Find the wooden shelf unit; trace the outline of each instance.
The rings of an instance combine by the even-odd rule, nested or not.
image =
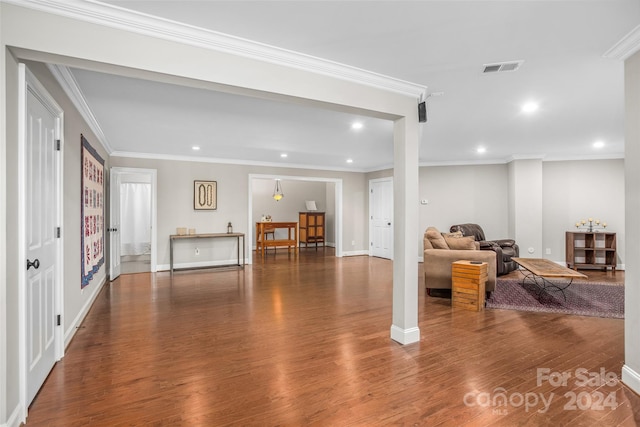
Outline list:
[[[322,243],[323,248],[325,243],[325,233],[326,229],[325,214],[324,212],[299,212],[299,238],[300,246],[304,243],[306,248],[310,243],[315,245],[317,251],[318,243]]]
[[[576,270],[580,268],[601,268],[605,270],[610,267],[614,273],[617,265],[616,233],[610,232],[566,231],[566,259],[567,267]]]

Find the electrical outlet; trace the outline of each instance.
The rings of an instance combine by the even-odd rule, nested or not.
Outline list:
[[[352,240],[351,244],[353,245],[351,246],[355,246],[355,240]]]
[[[547,255],[551,255],[551,248],[546,248],[545,253]]]
[[[198,256],[200,254],[199,249],[200,248],[195,248],[195,255]]]

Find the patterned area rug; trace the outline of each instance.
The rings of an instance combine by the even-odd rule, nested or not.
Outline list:
[[[566,295],[566,302],[561,292],[550,290],[545,291],[538,296],[539,289],[531,283],[527,283],[523,286],[521,280],[509,279],[497,279],[496,289],[486,303],[486,308],[499,309],[507,309],[538,312],[569,314],[587,316],[613,318],[624,318],[624,286],[600,283],[578,282],[573,283],[564,291]]]

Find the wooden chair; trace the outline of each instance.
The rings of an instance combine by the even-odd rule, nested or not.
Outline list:
[[[274,240],[275,240],[275,227],[266,224],[263,226],[264,232],[264,239],[267,240],[269,235],[271,235],[271,239]],[[276,248],[274,245],[274,250],[275,252]],[[268,246],[266,249],[268,250]]]

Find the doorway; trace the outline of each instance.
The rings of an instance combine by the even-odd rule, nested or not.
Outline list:
[[[251,264],[253,256],[252,246],[255,242],[255,231],[256,223],[262,214],[274,215],[273,209],[263,212],[255,209],[254,192],[259,188],[265,185],[272,190],[276,179],[282,180],[285,186],[287,181],[301,184],[307,183],[324,183],[326,187],[325,208],[326,212],[327,232],[326,239],[335,245],[335,257],[343,257],[342,234],[342,179],[315,177],[249,174],[248,183],[248,225],[247,242],[249,242],[247,263]],[[274,218],[279,219],[298,222],[298,213],[305,210],[305,204],[310,198],[304,188],[296,186],[298,191],[289,192],[286,187],[282,189],[285,195],[283,200],[287,198],[296,198],[297,202],[288,209]],[[284,207],[281,201],[275,206]],[[284,215],[292,215],[285,219]]]
[[[370,223],[369,227],[370,243],[370,255],[393,260],[393,240],[394,236],[393,231],[393,178],[388,178],[374,179],[369,181],[369,201]]]
[[[156,271],[156,252],[157,248],[156,229],[156,181],[157,171],[153,169],[141,169],[112,167],[111,172],[111,214],[109,231],[111,244],[110,279],[114,280],[121,274],[129,274]]]
[[[63,111],[51,96],[24,64],[19,64],[19,152],[18,156],[19,182],[18,187],[19,197],[18,241],[19,264],[26,267],[19,270],[18,282],[21,302],[19,309],[21,322],[19,326],[20,366],[20,398],[23,408],[27,408],[32,401],[56,362],[64,354],[64,339],[61,319],[63,295],[62,207],[63,177],[62,173],[63,127]]]

